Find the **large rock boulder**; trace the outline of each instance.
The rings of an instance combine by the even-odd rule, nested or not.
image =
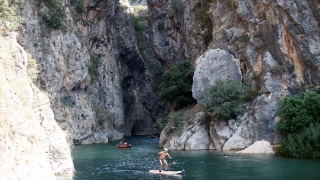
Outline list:
[[[272,147],[270,143],[271,142],[265,141],[256,141],[256,142],[247,148],[243,150],[237,152],[237,153],[248,154],[273,154],[276,152],[274,152]]]
[[[240,63],[239,60],[234,58],[232,54],[224,50],[218,49],[211,49],[205,53],[198,58],[196,62],[196,66],[193,79],[192,93],[194,98],[197,99],[198,103],[201,104],[200,100],[198,99],[201,93],[203,92],[204,88],[212,86],[217,80],[230,79],[240,83],[242,78],[240,67]]]

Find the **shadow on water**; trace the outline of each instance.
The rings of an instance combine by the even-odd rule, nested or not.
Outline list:
[[[199,179],[203,180],[208,179],[234,180],[235,179],[240,180],[255,179],[260,180],[289,179],[301,179],[305,180],[312,179],[320,179],[320,160],[308,159],[287,158],[268,155],[242,155],[231,152],[221,152],[205,150],[195,151],[178,151],[168,150],[176,163],[174,165],[169,158],[168,161],[170,170],[180,170],[185,169],[184,175],[171,176],[148,173],[150,169],[159,169],[157,153],[161,150],[158,146],[159,142],[159,138],[151,138],[143,136],[125,138],[127,142],[132,144],[132,147],[128,149],[119,149],[115,147],[118,142],[113,142],[106,144],[79,145],[72,149],[72,154],[76,172],[73,180],[104,180],[109,179],[114,180],[141,179],[150,180],[148,179],[169,180],[181,179],[190,180]],[[223,154],[227,154],[227,158],[223,158]]]

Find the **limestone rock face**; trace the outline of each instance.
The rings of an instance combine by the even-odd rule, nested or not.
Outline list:
[[[186,123],[185,127],[181,135],[169,134],[166,133],[166,129],[163,130],[160,136],[160,147],[171,149],[176,149],[193,150],[208,149],[210,144],[210,139],[208,131],[205,125],[205,124],[202,123],[202,119],[206,117],[206,113],[201,112],[196,115],[196,116],[193,122],[189,125],[186,125],[189,123]]]
[[[226,69],[224,62],[215,62],[218,56],[218,60],[231,62],[234,58],[239,63],[232,63],[236,69],[231,76],[233,80],[240,81],[244,84],[251,87],[257,92],[256,96],[252,97],[253,101],[244,115],[239,116],[235,119],[236,125],[231,128],[228,120],[218,123],[212,123],[210,129],[211,149],[234,150],[244,149],[255,142],[264,140],[269,142],[273,145],[280,143],[281,136],[273,130],[277,120],[276,111],[279,99],[285,96],[296,94],[310,88],[320,85],[319,66],[320,43],[319,15],[319,2],[305,0],[299,1],[285,0],[277,1],[265,0],[261,1],[247,0],[229,0],[225,1],[215,1],[211,5],[209,14],[213,25],[213,39],[205,53],[200,53],[189,61],[194,61],[196,70],[194,79],[193,95],[196,99],[203,88],[213,85],[215,80],[224,79],[225,73],[216,73]],[[229,58],[224,58],[218,53],[212,53],[217,51],[230,53]],[[169,16],[169,12],[161,11],[163,6],[158,6],[159,11]],[[156,2],[151,0],[147,2],[156,7]],[[182,1],[184,5],[189,7],[189,2]],[[192,20],[193,15],[189,15],[188,18]],[[191,42],[189,38],[184,42]],[[170,9],[168,4],[166,9]],[[201,48],[193,47],[200,50]]]
[[[90,56],[87,48],[82,41],[81,37],[76,25],[73,21],[69,7],[66,3],[57,2],[64,10],[67,19],[64,23],[65,31],[48,29],[41,21],[41,17],[40,13],[46,9],[45,4],[41,3],[35,3],[31,1],[24,1],[22,6],[18,9],[20,14],[24,20],[23,27],[24,31],[20,33],[18,40],[37,62],[39,71],[34,81],[42,90],[48,93],[55,119],[61,128],[66,132],[68,141],[71,145],[80,141],[95,142],[108,142],[108,137],[112,139],[112,135],[106,136],[102,139],[95,139],[93,135],[96,132],[106,131],[107,127],[100,128],[96,128],[98,123],[95,117],[96,115],[88,96],[87,91],[90,80],[90,75],[88,69],[90,62]],[[114,7],[110,6],[105,16],[110,16],[114,14]],[[89,5],[93,7],[96,1],[92,1]],[[113,132],[117,135],[117,130]]]
[[[172,0],[165,1],[159,0],[146,0],[148,5],[149,12],[149,35],[154,48],[155,56],[161,63],[165,68],[169,68],[181,61],[189,59],[192,61],[201,55],[205,50],[202,40],[201,36],[199,36],[200,29],[195,21],[194,14],[194,7],[197,1],[178,1],[182,3],[182,8],[178,9],[172,6]]]
[[[136,36],[136,31],[129,16],[121,5],[113,17],[109,19],[101,19],[93,25],[93,30],[83,28],[86,34],[92,35],[90,41],[93,47],[99,47],[92,50],[103,55],[103,62],[99,70],[99,83],[92,87],[100,95],[95,97],[93,101],[99,102],[105,106],[101,112],[110,112],[111,115],[116,113],[119,115],[111,119],[111,124],[115,124],[114,128],[120,132],[127,136],[134,135],[140,135],[155,134],[160,131],[154,126],[156,119],[165,115],[169,108],[168,102],[160,102],[158,94],[154,87],[154,72],[150,72],[150,67],[162,66],[151,55],[139,50],[144,48],[138,47],[137,43],[143,43],[148,44],[148,37],[144,32],[139,32],[143,42],[138,42]],[[90,9],[89,18],[93,20],[101,16],[96,11],[99,7]],[[134,99],[131,105],[125,100],[129,97]],[[103,31],[99,30],[100,25],[104,25]],[[100,41],[96,39],[103,39],[103,43]]]
[[[142,54],[137,45],[136,33],[128,14],[132,8],[128,0],[117,1],[111,0],[104,1],[84,1],[86,13],[80,15],[75,12],[73,5],[68,1],[59,1],[55,2],[63,9],[66,16],[61,29],[48,29],[41,19],[47,7],[45,3],[26,1],[16,3],[18,14],[23,17],[23,31],[19,34],[18,41],[32,56],[38,63],[39,72],[33,81],[44,91],[48,93],[55,119],[59,125],[66,133],[69,144],[106,143],[111,140],[121,139],[125,135],[142,135],[159,133],[159,130],[154,125],[156,119],[165,115],[169,108],[168,103],[161,102],[154,87],[153,75],[150,71],[146,61],[153,66],[161,66],[159,62],[150,55]],[[124,100],[128,95],[135,98],[129,110],[125,111],[127,105]],[[94,59],[98,59],[98,65],[92,66]],[[97,76],[89,72],[97,70]],[[149,40],[146,34],[143,38]]]
[[[56,179],[56,176],[60,175],[72,177],[74,169],[71,156],[70,149],[65,138],[65,134],[57,124],[47,96],[33,83],[30,74],[36,70],[36,62],[17,42],[15,34],[10,32],[3,34],[1,31],[0,36],[0,120],[0,169],[1,179]]]
[[[258,141],[256,142],[247,148],[243,150],[237,152],[237,153],[248,154],[274,154],[273,148],[272,148],[270,143],[267,141]]]
[[[209,148],[210,149],[218,150],[222,150],[222,147],[225,145],[226,141],[230,139],[233,134],[235,134],[235,131],[238,127],[238,123],[240,123],[232,119],[228,121],[224,121],[210,122],[210,128],[209,135],[210,133],[211,144]]]

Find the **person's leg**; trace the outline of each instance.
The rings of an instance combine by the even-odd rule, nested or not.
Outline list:
[[[164,163],[166,166],[165,170],[168,170],[168,164],[166,160],[164,158],[163,162],[164,160]]]
[[[159,172],[161,172],[162,168],[162,160],[160,158],[159,161],[160,165]]]

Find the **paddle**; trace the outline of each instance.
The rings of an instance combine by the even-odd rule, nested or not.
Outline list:
[[[184,173],[185,171],[185,170],[182,166],[178,164],[170,157],[171,161],[172,159],[172,164],[175,164],[176,166],[176,164],[181,168]]]

